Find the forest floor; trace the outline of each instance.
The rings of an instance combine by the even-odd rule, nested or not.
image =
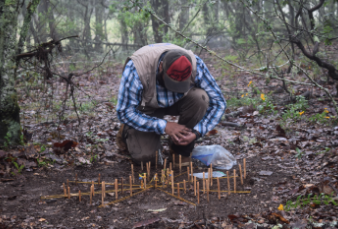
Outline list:
[[[191,183],[187,184],[187,192],[180,190],[180,196],[191,203],[185,202],[159,190],[151,188],[116,204],[108,204],[116,199],[113,184],[116,178],[123,178],[126,185],[129,181],[131,161],[129,156],[119,152],[115,143],[115,138],[120,126],[115,113],[116,100],[122,68],[121,63],[110,63],[72,80],[79,86],[75,91],[75,95],[79,120],[72,103],[72,98],[65,97],[66,82],[56,79],[48,81],[49,89],[45,90],[40,85],[30,84],[27,78],[18,81],[21,121],[27,145],[19,148],[0,152],[0,228],[220,228],[331,228],[338,227],[338,197],[338,127],[334,107],[323,91],[304,85],[289,85],[289,89],[297,95],[305,94],[310,98],[296,102],[289,101],[287,93],[283,92],[280,81],[273,79],[268,81],[248,73],[236,71],[225,67],[208,54],[202,53],[201,56],[218,82],[228,103],[226,114],[214,130],[198,141],[198,145],[219,144],[232,153],[240,165],[245,157],[247,176],[243,184],[237,179],[237,191],[252,191],[248,193],[222,193],[219,200],[217,192],[211,192],[208,201],[207,196],[201,192],[199,205]],[[96,193],[91,206],[88,194],[91,181],[97,182],[99,173],[103,182],[110,183],[105,190],[110,190],[105,199],[106,207],[101,207],[101,195]],[[47,196],[64,194],[63,184],[68,181],[73,195],[70,199],[64,197],[43,198]],[[207,167],[195,162],[194,172],[207,172]],[[188,178],[185,166],[181,174],[174,182],[180,182]],[[318,82],[327,87],[333,93],[335,89],[331,82],[321,81],[319,76]],[[220,179],[221,189],[227,192],[227,179]],[[142,171],[140,166],[134,165],[135,179]],[[160,173],[160,169],[152,165],[151,174]],[[119,198],[129,196],[129,191],[125,190],[123,194],[119,191]],[[83,194],[81,201],[75,195],[80,189]],[[163,136],[162,141],[167,150],[167,137]],[[174,168],[174,175],[180,175],[179,168]],[[95,191],[101,191],[100,185],[95,185]],[[216,189],[217,184],[215,179],[211,189]],[[178,117],[165,117],[176,121]],[[169,186],[165,191],[172,193]],[[233,169],[240,170],[237,164]],[[233,178],[229,186],[233,187]],[[72,183],[77,178],[79,183]],[[297,74],[299,80],[303,75]],[[136,194],[138,186],[134,186]],[[284,210],[279,207],[282,203]]]

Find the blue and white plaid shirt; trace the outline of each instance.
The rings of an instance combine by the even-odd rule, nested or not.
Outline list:
[[[151,117],[139,111],[137,108],[141,103],[142,97],[143,86],[133,63],[131,59],[127,64],[123,72],[119,88],[117,110],[116,108],[118,118],[121,122],[130,126],[140,131],[147,132],[154,132],[158,134],[165,134],[165,130],[167,121],[155,117]],[[213,78],[204,62],[199,57],[195,55],[197,62],[197,73],[195,79],[195,87],[205,90],[209,97],[209,106],[203,118],[194,128],[196,130],[203,136],[217,125],[225,110],[226,106],[226,102],[214,78]],[[177,93],[169,91],[157,83],[156,85],[157,91],[157,98],[159,107],[165,108],[171,106],[183,97],[184,93]],[[162,57],[158,60],[161,61]]]

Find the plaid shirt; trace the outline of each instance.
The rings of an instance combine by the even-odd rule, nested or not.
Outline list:
[[[126,65],[122,75],[118,96],[118,102],[116,110],[118,119],[123,123],[128,125],[140,131],[147,132],[154,132],[158,134],[165,134],[165,129],[167,122],[165,120],[149,116],[141,112],[136,108],[141,104],[142,96],[143,86],[135,68],[134,64],[131,59]],[[195,55],[197,62],[197,73],[195,79],[195,87],[205,90],[209,97],[209,106],[203,118],[194,128],[196,130],[203,136],[217,125],[225,110],[226,106],[226,102],[214,78],[213,78],[204,62],[199,57]],[[171,106],[179,100],[185,94],[172,92],[163,87],[158,82],[156,83],[158,105],[162,108]],[[163,56],[163,54],[159,61],[160,62]]]

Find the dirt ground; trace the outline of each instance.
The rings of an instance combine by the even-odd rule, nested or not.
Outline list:
[[[226,219],[229,214],[254,214],[258,212],[271,210],[278,207],[279,202],[271,202],[272,191],[282,183],[292,180],[292,175],[276,168],[276,164],[290,166],[288,161],[269,164],[256,157],[247,160],[247,177],[242,185],[237,177],[237,191],[244,190],[252,190],[249,194],[233,194],[222,193],[220,201],[215,193],[210,193],[210,202],[206,198],[206,194],[202,195],[202,185],[200,184],[201,195],[200,204],[195,206],[186,203],[153,188],[119,203],[102,208],[98,208],[101,203],[101,195],[95,195],[91,207],[89,203],[89,196],[83,196],[80,203],[77,197],[48,199],[41,199],[42,196],[63,194],[63,185],[67,180],[74,181],[76,173],[79,181],[97,182],[99,173],[101,174],[101,181],[113,183],[116,177],[128,179],[130,173],[130,163],[126,162],[107,165],[100,163],[90,167],[84,166],[46,169],[42,168],[30,173],[25,172],[14,180],[3,183],[0,187],[2,207],[2,212],[13,221],[14,226],[17,220],[23,221],[19,226],[26,227],[39,220],[44,219],[41,224],[51,227],[68,227],[81,228],[100,226],[109,228],[131,228],[136,223],[143,220],[154,218],[164,219],[154,224],[152,228],[171,227],[181,222],[187,224],[202,219]],[[192,184],[187,184],[188,190],[186,194],[181,189],[180,196],[194,203],[198,203],[194,193]],[[78,184],[70,183],[71,193],[78,193],[78,189],[88,193],[90,184]],[[274,173],[269,176],[256,176],[260,170],[268,170]],[[227,190],[227,179],[220,179],[221,190]],[[177,182],[187,179],[186,171],[181,177],[174,178]],[[104,201],[109,202],[115,200],[114,196],[107,195]],[[197,168],[193,172],[207,172],[206,168]],[[107,185],[106,190],[114,190],[114,185]],[[140,166],[135,166],[135,173],[141,172]],[[126,190],[123,196],[120,192],[119,197],[130,195]],[[212,189],[217,189],[217,184],[215,179]],[[230,179],[231,183],[231,190],[233,190],[233,179]],[[174,174],[180,174],[177,167]],[[171,188],[165,188],[166,191],[171,192]],[[152,173],[155,173],[155,168],[151,168]],[[96,186],[96,190],[100,190],[100,187]],[[239,171],[238,166],[233,167]],[[164,210],[159,212],[155,210]]]

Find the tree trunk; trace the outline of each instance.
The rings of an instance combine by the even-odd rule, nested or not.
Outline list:
[[[58,33],[57,28],[57,24],[55,20],[53,12],[55,11],[50,7],[50,0],[43,0],[46,1],[48,16],[49,33],[50,37],[54,40],[58,40],[60,39],[60,35]]]
[[[159,21],[152,15],[151,14],[152,26],[154,35],[154,39],[155,43],[162,43],[163,41],[162,30],[161,32],[160,25],[161,25]],[[160,0],[153,0],[152,5],[152,6],[154,10],[157,15],[164,15],[160,12],[162,11],[163,13],[163,11]]]
[[[17,100],[17,94],[15,88],[15,79],[16,61],[12,61],[12,57],[16,54],[17,48],[16,38],[17,28],[18,9],[22,3],[21,1],[15,1],[14,3],[5,5],[5,0],[0,0],[0,72],[0,148],[5,147],[18,145],[22,143],[21,138],[21,133],[20,118],[19,114],[20,110]]]
[[[126,51],[128,47],[127,46],[129,39],[128,35],[128,31],[126,23],[124,18],[122,14],[121,14],[119,18],[118,16],[120,23],[121,39],[121,43],[125,45],[123,47],[122,45],[122,50],[125,51]]]
[[[163,0],[161,1],[163,9],[164,20],[168,25],[170,22],[169,7],[169,0]],[[164,29],[164,34],[167,34],[168,32],[168,28],[169,30],[168,26],[165,26]]]
[[[97,4],[95,8],[95,38],[94,40],[100,44],[95,43],[95,50],[98,52],[103,52],[102,41],[104,37],[103,28],[103,9],[102,5],[98,4]]]
[[[93,9],[93,4],[92,0],[88,0],[86,5],[85,6],[84,23],[83,39],[86,43],[87,48],[91,49],[92,48],[91,44],[86,42],[87,41],[91,41],[91,32],[90,21],[92,13],[94,8]]]
[[[188,0],[181,0],[181,10],[179,18],[179,29],[181,32],[187,23],[188,23],[189,19],[189,9]]]
[[[47,31],[47,24],[48,16],[47,18],[48,12],[48,4],[47,0],[42,0],[38,7],[38,19],[36,24],[36,28],[39,41],[40,42],[46,42],[49,35]]]
[[[143,22],[141,21],[139,21],[135,23],[134,30],[134,44],[137,44],[146,45],[147,43],[146,35],[144,29]]]

